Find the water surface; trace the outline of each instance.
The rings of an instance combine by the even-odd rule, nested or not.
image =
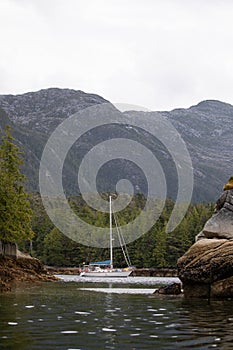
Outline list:
[[[196,301],[188,302],[179,297],[156,298],[150,293],[161,284],[168,284],[175,279],[147,278],[133,278],[117,281],[99,281],[91,282],[85,279],[81,279],[77,276],[63,276],[65,282],[53,282],[30,285],[23,285],[16,287],[11,293],[1,294],[0,299],[0,349],[80,349],[84,350],[95,349],[123,349],[157,349],[161,350],[180,349],[219,349],[228,350],[233,349],[233,301],[220,302],[216,301],[208,305],[207,301]]]

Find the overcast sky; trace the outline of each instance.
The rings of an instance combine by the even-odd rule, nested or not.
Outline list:
[[[233,0],[80,0],[0,0],[0,94],[17,94],[49,87],[66,87],[96,93],[113,102],[136,104],[154,110],[168,110],[178,107],[187,107],[206,99],[217,99],[233,104]]]

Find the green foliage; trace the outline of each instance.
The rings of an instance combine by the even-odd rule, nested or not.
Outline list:
[[[54,265],[58,266],[63,265],[68,265],[66,266],[72,265],[73,261],[76,258],[73,254],[73,250],[75,249],[74,245],[72,241],[62,234],[61,234],[57,228],[53,228],[49,234],[45,236],[44,241],[45,247],[44,251],[46,263],[50,265]]]
[[[24,189],[23,184],[27,178],[20,172],[20,167],[23,163],[22,154],[19,149],[14,143],[13,137],[11,136],[10,127],[7,125],[0,147],[0,239],[4,241],[12,242],[30,239],[34,236],[31,227],[31,219],[32,211],[30,207],[30,204],[27,198],[28,196]]]
[[[166,203],[165,207],[160,217],[154,226],[150,230],[135,241],[127,245],[132,264],[138,268],[147,267],[155,267],[159,268],[172,267],[176,267],[177,259],[194,243],[195,237],[202,229],[205,223],[212,214],[213,210],[213,204],[202,203],[194,205],[190,205],[189,209],[180,225],[172,233],[166,233],[166,226],[172,211],[174,204],[173,200],[168,199]],[[33,228],[35,235],[33,242],[34,255],[42,259],[47,264],[61,266],[80,266],[85,262],[104,260],[109,258],[109,249],[104,249],[89,247],[76,243],[65,236],[56,229],[48,218],[43,208],[39,194],[33,196],[31,203],[34,211],[33,220]],[[83,219],[92,224],[97,224],[102,227],[108,226],[109,222],[108,214],[102,214],[95,211],[88,207],[81,196],[69,198],[70,207]],[[118,220],[121,225],[128,222],[139,214],[145,204],[145,199],[143,195],[135,195],[128,207],[118,214]],[[114,265],[121,267],[126,267],[121,248],[114,248]]]

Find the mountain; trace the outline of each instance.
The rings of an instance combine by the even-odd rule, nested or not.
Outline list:
[[[160,112],[163,116],[169,120],[178,131],[182,137],[190,153],[194,170],[194,184],[193,201],[214,201],[222,190],[223,185],[233,173],[233,109],[232,105],[215,100],[205,100],[187,109],[175,109],[169,112]],[[133,112],[126,112],[131,115],[143,116],[143,112]],[[154,112],[149,112],[152,116]]]
[[[195,180],[194,184],[193,201],[214,201],[221,191],[222,186],[233,172],[232,137],[233,105],[214,100],[208,100],[186,109],[177,109],[170,111],[163,111],[157,112],[171,122],[183,138],[190,153],[193,164]],[[69,89],[51,88],[19,95],[0,95],[0,130],[4,129],[7,124],[11,125],[13,135],[24,151],[26,160],[23,170],[28,178],[28,191],[38,191],[38,174],[41,155],[48,138],[59,124],[71,115],[88,107],[100,105],[109,101],[97,95]],[[150,134],[138,128],[130,126],[130,120],[135,116],[143,120],[145,113],[150,116],[152,120],[158,115],[154,112],[147,112],[129,111],[122,113],[116,110],[114,106],[109,103],[108,113],[115,113],[128,121],[128,126],[118,125],[106,126],[89,132],[82,136],[71,149],[64,164],[63,181],[66,193],[74,195],[78,193],[77,178],[78,168],[84,155],[101,141],[120,137],[134,140],[143,144],[155,154],[166,174],[168,189],[168,196],[175,198],[177,193],[177,187],[176,168],[171,156],[164,145],[150,137]],[[97,183],[98,190],[104,191],[110,187],[114,190],[115,183],[122,178],[130,179],[138,192],[147,192],[147,186],[143,172],[131,162],[123,159],[118,159],[113,162],[108,162],[99,172],[99,177]]]
[[[183,138],[191,155],[195,177],[195,182],[194,193],[200,193],[196,198],[202,201],[206,199],[214,201],[222,190],[223,185],[233,173],[233,141],[232,137],[233,133],[233,106],[229,104],[213,100],[207,100],[200,103],[185,110],[175,110],[170,113],[169,117],[171,121]]]
[[[88,94],[82,91],[78,91],[70,89],[48,88],[50,89],[45,89],[35,92],[30,92],[20,95],[0,95],[0,106],[7,114],[16,125],[23,126],[36,130],[42,133],[49,134],[61,122],[66,118],[80,110],[81,110],[96,104],[106,103],[108,101],[98,95],[92,94]]]
[[[27,186],[28,191],[33,192],[38,192],[39,172],[40,161],[43,150],[49,136],[60,123],[66,118],[78,111],[94,105],[109,102],[101,97],[94,94],[88,94],[84,92],[67,89],[50,88],[34,92],[30,92],[20,95],[0,95],[0,131],[4,130],[7,124],[11,126],[12,133],[18,144],[23,149],[25,156],[25,163],[22,170],[26,175],[28,179]],[[67,181],[72,183],[76,176],[71,166],[66,175]],[[70,186],[69,194],[73,193],[73,186]]]

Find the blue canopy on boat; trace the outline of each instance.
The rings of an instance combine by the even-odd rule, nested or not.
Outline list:
[[[111,263],[111,261],[109,260],[105,260],[105,261],[96,262],[92,262],[88,265],[110,265]]]

